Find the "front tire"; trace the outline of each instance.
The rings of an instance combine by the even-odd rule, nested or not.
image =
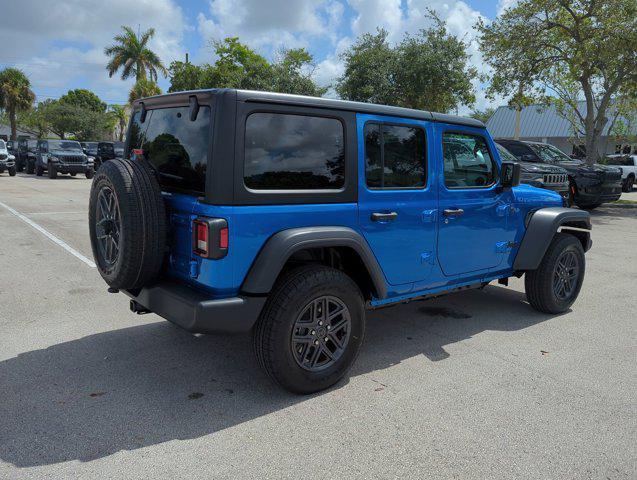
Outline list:
[[[350,369],[360,350],[365,330],[365,315],[362,294],[352,279],[339,270],[319,265],[307,265],[288,272],[275,285],[255,327],[253,336],[255,353],[260,365],[272,379],[284,388],[295,393],[306,394],[323,390],[337,383]]]
[[[32,162],[27,162],[26,165],[26,173],[29,174],[33,174],[35,170],[34,163]]]
[[[10,175],[12,177],[16,175],[16,167],[13,167],[8,169],[9,177]]]
[[[635,179],[632,175],[629,175],[626,180],[622,188],[623,192],[632,192]]]
[[[554,237],[539,266],[536,270],[526,272],[525,279],[525,288],[527,298],[532,307],[541,312],[552,314],[562,313],[568,310],[577,298],[583,282],[585,271],[585,257],[583,248],[579,240],[570,234],[558,233]]]
[[[85,177],[88,179],[92,179],[94,177],[95,173],[96,172],[92,169],[94,168],[89,168],[91,169],[87,169],[85,173]]]
[[[602,204],[600,203],[595,203],[597,204],[580,205],[579,207],[584,210],[591,211],[597,208]]]
[[[54,164],[50,163],[48,165],[48,177],[51,179],[56,179],[57,177],[57,170]]]
[[[44,173],[43,167],[39,166],[41,165],[36,165],[35,170],[36,177],[37,176],[43,176],[43,171]]]

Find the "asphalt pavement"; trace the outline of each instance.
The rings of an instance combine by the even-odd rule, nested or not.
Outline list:
[[[525,300],[522,280],[514,280],[509,288],[495,285],[434,300],[411,303],[369,313],[363,350],[348,379],[325,392],[309,396],[291,395],[273,385],[254,361],[249,336],[192,336],[154,315],[136,316],[129,311],[127,296],[109,294],[91,261],[87,221],[89,180],[64,176],[56,180],[20,174],[12,178],[0,175],[0,478],[101,478],[118,479],[235,478],[592,479],[637,479],[637,314],[637,206],[603,206],[593,212],[593,248],[587,255],[587,270],[583,290],[571,311],[557,316],[536,313]]]

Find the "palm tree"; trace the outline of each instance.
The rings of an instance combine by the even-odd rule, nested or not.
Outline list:
[[[147,43],[154,36],[155,32],[154,28],[150,28],[140,36],[136,35],[132,28],[127,26],[122,26],[123,33],[114,37],[115,43],[110,46],[105,48],[104,53],[111,59],[106,67],[110,77],[117,73],[120,68],[122,69],[121,77],[124,81],[134,75],[137,81],[146,80],[148,71],[151,81],[157,82],[158,71],[167,77],[168,72],[157,55],[147,47]]]
[[[122,142],[126,128],[128,117],[128,112],[125,105],[110,105],[111,110],[110,112],[117,125],[117,131],[118,141]]]
[[[6,111],[9,119],[11,130],[11,139],[15,141],[17,138],[17,112],[21,111],[25,111],[31,108],[35,99],[35,94],[30,88],[30,81],[23,72],[15,68],[8,68],[0,72],[0,107]]]
[[[134,85],[129,94],[129,101],[131,105],[135,100],[156,95],[160,95],[162,92],[159,86],[154,82],[145,79],[139,81]]]

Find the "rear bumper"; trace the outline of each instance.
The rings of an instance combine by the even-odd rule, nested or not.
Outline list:
[[[240,296],[217,299],[210,299],[208,295],[172,281],[160,281],[154,285],[133,291],[123,291],[137,304],[192,333],[236,333],[249,331],[257,321],[267,297],[245,296]]]

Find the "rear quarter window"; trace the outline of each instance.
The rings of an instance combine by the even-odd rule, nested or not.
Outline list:
[[[244,185],[251,190],[323,190],[342,189],[344,185],[345,155],[343,125],[339,119],[305,115],[256,112],[247,117],[245,131]]]
[[[149,110],[143,125],[139,120],[139,113],[135,114],[129,132],[129,148],[142,148],[145,157],[157,172],[162,189],[202,195],[205,191],[205,180],[208,161],[211,110],[209,106],[201,106],[196,119],[192,122],[189,117],[189,106]]]

